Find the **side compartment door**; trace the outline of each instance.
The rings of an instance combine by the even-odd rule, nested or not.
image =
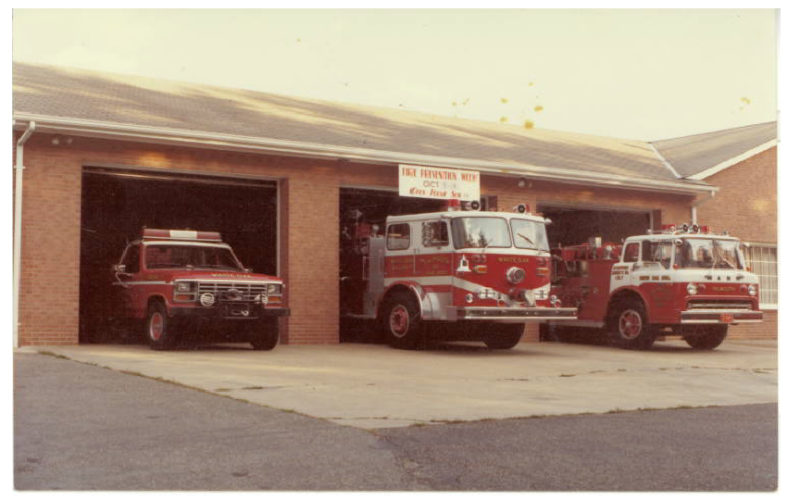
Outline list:
[[[384,261],[384,284],[387,285],[393,281],[404,278],[409,279],[415,276],[414,248],[412,234],[412,224],[405,222],[403,223],[395,223],[388,225],[386,232],[386,251]]]

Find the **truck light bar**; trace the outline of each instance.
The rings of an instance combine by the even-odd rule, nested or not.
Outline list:
[[[712,233],[711,227],[704,225],[705,226],[700,226],[696,224],[691,224],[684,223],[683,225],[669,224],[662,224],[660,233],[685,233],[708,234]]]
[[[220,232],[208,231],[180,230],[170,229],[154,229],[144,227],[141,235],[145,239],[160,239],[181,240],[210,241],[221,242],[222,240]]]

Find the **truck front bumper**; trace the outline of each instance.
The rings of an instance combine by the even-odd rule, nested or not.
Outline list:
[[[750,323],[760,323],[763,319],[763,312],[751,310],[726,310],[722,309],[718,310],[707,309],[705,310],[693,310],[681,312],[680,324],[727,324]]]
[[[235,309],[231,304],[226,304],[222,305],[216,305],[209,307],[174,307],[170,309],[169,314],[172,317],[178,318],[186,320],[194,319],[242,321],[253,320],[266,317],[281,317],[290,315],[290,309],[281,307],[273,307],[265,308],[259,305],[249,304],[236,305]],[[247,314],[242,314],[243,311],[247,311]]]
[[[459,307],[451,306],[447,308],[448,320],[458,321],[462,320],[477,321],[485,321],[514,323],[577,320],[577,308],[520,307]]]

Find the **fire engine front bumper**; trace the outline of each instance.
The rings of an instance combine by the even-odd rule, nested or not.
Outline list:
[[[681,324],[727,324],[750,323],[760,323],[763,319],[763,311],[743,310],[739,311],[733,310],[714,310],[708,309],[706,310],[693,310],[681,312]]]
[[[449,320],[487,321],[512,323],[554,321],[563,320],[577,320],[577,308],[519,307],[508,308],[498,307],[458,307],[452,306],[447,308],[447,316]]]

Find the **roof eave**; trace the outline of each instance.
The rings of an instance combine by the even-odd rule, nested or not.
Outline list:
[[[396,165],[401,163],[475,170],[495,176],[518,177],[578,185],[691,195],[715,192],[718,188],[701,182],[690,183],[684,180],[662,180],[552,168],[440,156],[420,155],[379,150],[328,145],[305,142],[270,139],[169,128],[116,123],[16,112],[13,116],[15,128],[21,129],[31,122],[36,122],[37,132],[69,134],[77,136],[215,149],[245,152],[267,153],[332,160],[341,159],[361,163]]]

